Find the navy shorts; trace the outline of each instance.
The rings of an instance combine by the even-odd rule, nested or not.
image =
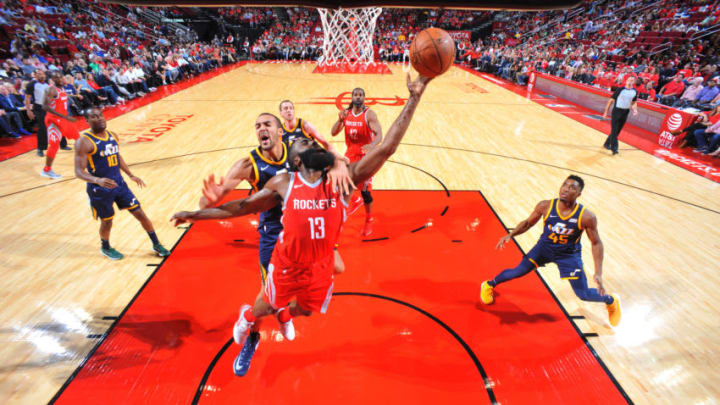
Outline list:
[[[568,252],[556,251],[546,244],[538,243],[526,255],[527,259],[532,262],[535,266],[539,267],[551,262],[554,262],[559,268],[561,278],[570,280],[579,278],[583,272],[583,266],[581,252],[579,245],[577,250]]]
[[[267,276],[267,272],[275,245],[279,236],[283,229],[282,224],[278,222],[268,222],[258,227],[258,231],[260,235],[259,244],[259,261],[261,269],[261,275],[263,284],[264,284]]]
[[[113,218],[115,213],[113,204],[117,205],[119,209],[126,209],[133,211],[140,208],[140,204],[132,192],[124,181],[118,183],[118,187],[111,189],[106,188],[93,184],[88,184],[87,193],[88,193],[93,216],[95,219],[99,218],[103,220],[109,220]]]

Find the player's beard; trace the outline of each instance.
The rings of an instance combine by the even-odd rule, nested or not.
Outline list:
[[[298,155],[302,162],[304,167],[311,170],[323,170],[333,165],[335,160],[335,155],[329,152],[323,150],[309,149]]]

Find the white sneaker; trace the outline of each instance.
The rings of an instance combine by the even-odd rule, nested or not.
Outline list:
[[[292,318],[288,321],[284,323],[280,322],[279,317],[280,312],[284,310],[288,310],[287,307],[283,307],[275,313],[276,318],[277,318],[280,325],[280,330],[283,336],[286,340],[291,341],[295,339],[295,332],[293,323]]]
[[[40,174],[41,176],[46,177],[52,179],[60,179],[62,176],[52,170],[45,172],[43,169]]]
[[[233,330],[233,338],[235,343],[242,346],[245,342],[249,334],[251,328],[254,324],[254,322],[248,322],[244,317],[245,312],[253,308],[249,305],[246,304],[241,307],[240,314],[238,319],[234,325]]]

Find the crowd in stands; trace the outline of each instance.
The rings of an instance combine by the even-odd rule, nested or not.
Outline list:
[[[499,12],[456,10],[384,9],[378,18],[374,38],[374,50],[377,59],[385,61],[408,61],[411,42],[419,31],[432,25],[449,30],[470,32],[485,24],[492,24],[492,35],[473,41],[456,40],[458,62],[524,85],[533,70],[609,90],[624,86],[628,77],[635,76],[639,98],[679,108],[690,108],[705,112],[709,124],[714,124],[720,117],[712,113],[720,103],[720,0],[596,0],[587,2],[575,9],[534,12]],[[155,88],[235,60],[239,54],[246,54],[257,60],[317,60],[322,57],[323,29],[317,10],[305,8],[236,7],[212,9],[220,19],[232,24],[258,30],[259,36],[242,40],[228,36],[225,47],[218,41],[207,44],[151,24],[144,24],[138,16],[140,10],[87,2],[63,4],[55,0],[41,0],[34,6],[5,6],[0,9],[0,20],[10,40],[7,47],[10,55],[0,70],[0,78],[8,92],[21,97],[25,84],[37,69],[63,72],[77,114],[92,103],[113,104],[151,91]],[[687,143],[710,153],[717,144],[710,135],[705,148],[692,132],[685,137]],[[183,14],[177,9],[154,9],[165,15]],[[58,41],[65,41],[63,53]]]
[[[0,3],[0,50],[6,53],[0,69],[0,136],[19,138],[40,125],[32,111],[44,102],[35,98],[35,83],[50,84],[51,77],[62,76],[61,84],[69,98],[69,113],[78,117],[91,106],[111,106],[153,92],[158,88],[236,61],[237,53],[234,48],[222,46],[221,42],[205,43],[195,40],[189,35],[170,32],[164,27],[143,23],[132,10],[118,6],[86,1],[67,3],[50,0],[38,0],[32,3]]]
[[[720,125],[714,125],[720,118],[715,112],[720,104],[720,52],[720,2],[704,0],[647,0],[637,1],[612,0],[588,2],[574,11],[551,11],[536,13],[500,13],[494,17],[499,28],[489,37],[470,44],[460,44],[462,61],[479,70],[497,75],[521,85],[526,85],[531,69],[604,89],[613,90],[625,86],[628,77],[636,77],[636,89],[641,99],[679,108],[687,108],[701,112],[695,132],[687,132],[682,144],[697,147],[697,151],[720,156]]]

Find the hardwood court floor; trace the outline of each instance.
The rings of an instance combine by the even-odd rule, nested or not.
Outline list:
[[[584,176],[587,186],[580,201],[596,213],[605,247],[605,287],[621,295],[624,307],[623,324],[613,329],[608,326],[603,306],[580,303],[552,265],[539,270],[569,314],[586,317],[575,321],[581,331],[599,335],[587,338],[630,397],[639,403],[713,403],[720,395],[715,383],[720,377],[715,365],[720,359],[720,315],[714,296],[720,284],[720,190],[717,184],[623,144],[620,155],[612,158],[600,147],[605,135],[455,67],[429,85],[403,143],[390,164],[376,176],[375,188],[398,190],[442,190],[439,180],[450,190],[481,190],[509,228],[524,218],[540,199],[555,198],[562,180],[571,172]],[[128,213],[117,214],[110,242],[127,257],[121,262],[111,262],[99,255],[98,224],[91,218],[83,183],[72,177],[72,152],[59,153],[55,169],[66,177],[52,184],[39,176],[40,158],[28,153],[0,163],[4,180],[0,185],[0,210],[5,231],[0,236],[3,305],[0,311],[4,345],[0,348],[0,402],[37,403],[51,399],[145,282],[160,260],[151,254],[149,241],[137,222]],[[254,64],[247,65],[109,121],[108,127],[122,135],[121,152],[135,174],[149,185],[144,189],[131,185],[167,247],[176,242],[184,230],[172,228],[167,220],[174,211],[196,207],[203,175],[223,173],[256,144],[252,123],[260,111],[276,112],[280,99],[293,99],[299,116],[307,119],[327,134],[337,115],[334,99],[355,87],[364,87],[369,98],[386,98],[373,105],[385,132],[401,109],[388,99],[407,96],[402,69],[392,65],[393,76],[313,75],[313,65]],[[538,226],[516,240],[526,252],[535,243],[540,230]],[[588,273],[592,275],[592,258],[586,242],[584,256]]]

